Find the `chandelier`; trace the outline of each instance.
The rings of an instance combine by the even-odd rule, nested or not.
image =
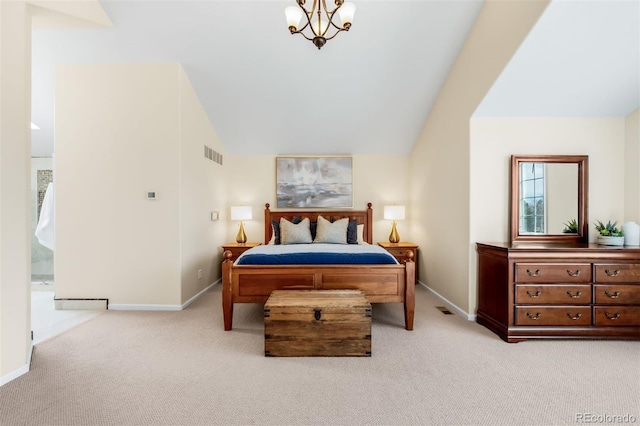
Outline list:
[[[306,0],[297,0],[297,6],[290,6],[285,9],[285,13],[289,30],[293,34],[300,34],[308,40],[312,41],[315,46],[320,50],[328,40],[332,39],[340,32],[349,30],[351,26],[355,12],[355,5],[350,2],[344,2],[344,0],[334,0],[336,8],[328,10],[325,0],[313,0],[313,5],[309,10],[304,7]],[[340,22],[339,26],[333,21],[336,14]]]

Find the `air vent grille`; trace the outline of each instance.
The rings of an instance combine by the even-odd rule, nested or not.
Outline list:
[[[209,159],[218,164],[222,165],[223,163],[223,155],[206,145],[204,145],[204,156]]]
[[[443,314],[448,315],[455,315],[450,310],[443,306],[437,306],[435,307],[443,313]]]

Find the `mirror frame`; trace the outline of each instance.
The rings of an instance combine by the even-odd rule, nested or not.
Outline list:
[[[568,243],[588,243],[588,156],[582,155],[511,155],[510,210],[510,233],[511,243],[518,242],[545,242]],[[577,219],[578,225],[578,234],[531,235],[521,235],[519,232],[519,171],[521,163],[565,163],[578,165],[578,215]]]

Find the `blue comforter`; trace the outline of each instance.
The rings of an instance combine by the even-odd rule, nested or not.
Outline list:
[[[273,245],[263,245],[252,248],[244,252],[236,261],[236,265],[317,265],[340,264],[397,264],[396,259],[380,246],[365,244],[332,244],[313,243],[309,244]]]

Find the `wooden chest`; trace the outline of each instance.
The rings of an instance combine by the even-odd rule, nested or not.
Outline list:
[[[364,292],[359,290],[274,290],[264,306],[265,328],[265,356],[371,356],[371,306],[365,297]]]

